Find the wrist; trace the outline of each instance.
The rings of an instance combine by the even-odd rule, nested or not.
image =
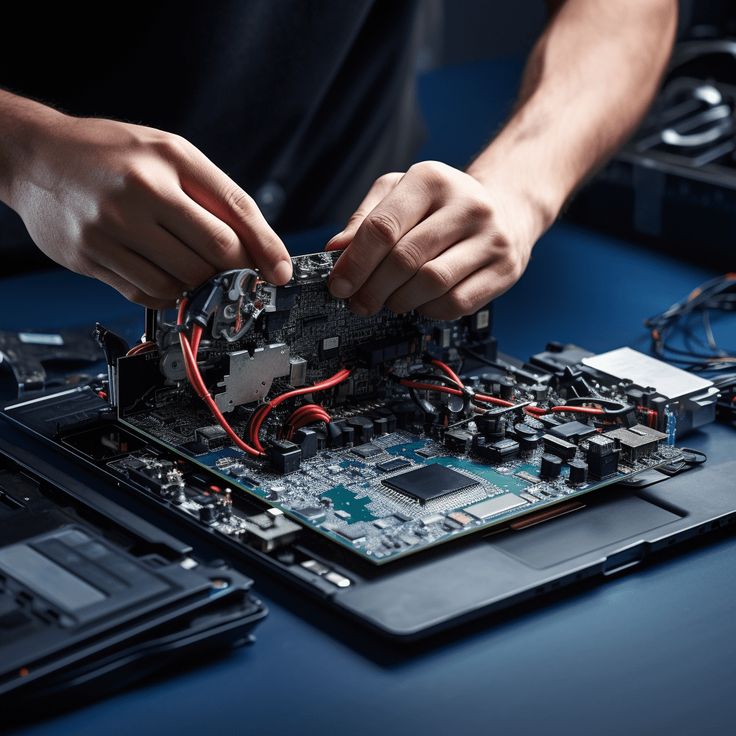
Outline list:
[[[512,200],[514,204],[514,218],[518,219],[518,212],[524,212],[523,222],[516,223],[523,226],[525,239],[532,245],[554,223],[572,190],[563,184],[563,178],[546,163],[545,157],[519,147],[508,147],[499,139],[479,155],[468,167],[467,173],[481,183],[495,200],[504,201]]]

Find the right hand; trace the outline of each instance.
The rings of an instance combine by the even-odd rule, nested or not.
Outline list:
[[[156,129],[102,119],[75,118],[59,114],[36,132],[31,152],[14,172],[10,205],[20,214],[33,240],[44,253],[63,266],[109,284],[130,300],[156,309],[171,305],[185,289],[197,286],[216,272],[237,267],[258,267],[268,281],[281,285],[291,278],[291,260],[284,245],[249,196],[186,139]]]

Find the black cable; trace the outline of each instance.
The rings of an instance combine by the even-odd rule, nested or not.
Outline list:
[[[736,353],[725,349],[717,343],[713,330],[711,311],[723,314],[736,311],[736,274],[727,274],[710,280],[694,290],[690,295],[672,305],[664,311],[645,320],[645,324],[650,330],[652,340],[650,349],[654,355],[670,362],[678,364],[685,369],[696,372],[706,372],[720,370],[724,364],[728,365],[732,360],[736,365]],[[684,340],[684,349],[671,344],[670,339],[675,332],[680,332]],[[693,321],[694,317],[700,317],[699,321],[704,337],[695,332]]]

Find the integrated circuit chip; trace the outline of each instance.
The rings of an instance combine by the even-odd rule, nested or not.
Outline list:
[[[454,492],[462,491],[477,484],[472,478],[439,464],[431,464],[382,480],[383,485],[408,496],[422,504]]]
[[[366,443],[364,444],[353,448],[352,452],[362,458],[366,459],[383,453],[383,449],[372,443]]]
[[[376,465],[376,468],[384,472],[392,472],[409,466],[412,464],[409,461],[403,458],[396,458]]]

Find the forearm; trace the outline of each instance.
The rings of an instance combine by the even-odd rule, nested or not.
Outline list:
[[[529,236],[533,241],[549,226],[577,186],[627,138],[640,120],[655,93],[670,53],[675,31],[677,8],[675,0],[567,0],[555,15],[534,48],[527,65],[516,110],[502,131],[469,167],[468,172],[493,190],[501,186],[514,190],[530,202]]]
[[[40,129],[53,127],[63,115],[47,106],[0,89],[0,201],[12,206],[14,185],[24,176],[23,172],[29,170],[34,151],[34,140]]]

